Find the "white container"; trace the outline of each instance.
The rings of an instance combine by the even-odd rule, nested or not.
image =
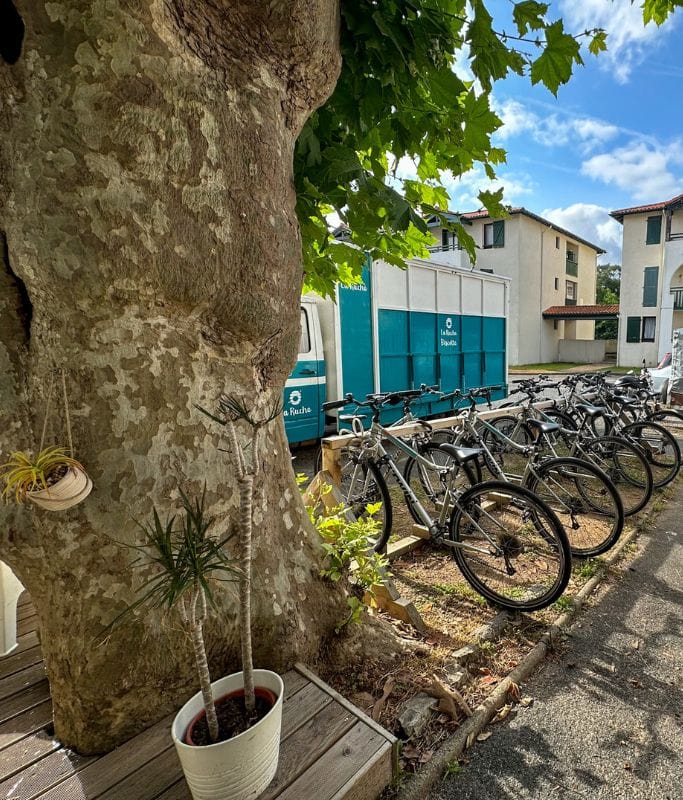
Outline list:
[[[0,562],[0,656],[6,655],[16,648],[17,644],[17,602],[24,588],[12,571],[4,562]]]
[[[189,787],[194,800],[253,800],[259,796],[273,779],[278,765],[284,684],[280,676],[271,671],[258,669],[253,672],[255,685],[269,690],[277,696],[276,704],[265,717],[242,734],[225,741],[205,746],[193,746],[185,744],[183,740],[188,726],[203,707],[201,691],[193,696],[181,709],[175,717],[172,727],[172,737]],[[243,672],[238,672],[211,683],[214,700],[243,688]]]
[[[58,511],[70,508],[81,502],[90,494],[93,484],[88,475],[78,467],[70,467],[66,474],[58,482],[46,489],[33,490],[27,493],[27,498],[40,507],[49,510]]]

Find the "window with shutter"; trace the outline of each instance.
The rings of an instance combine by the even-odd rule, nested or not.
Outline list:
[[[656,322],[656,317],[642,317],[642,332],[641,341],[646,342],[655,342]]]
[[[484,225],[484,248],[493,248],[504,247],[504,221],[498,221]]]
[[[644,269],[643,292],[643,298],[642,305],[645,307],[655,307],[657,303],[658,275],[659,267],[655,266],[656,267],[647,267]]]
[[[659,244],[661,239],[661,225],[662,217],[658,215],[656,216],[652,216],[647,218],[646,244]]]
[[[627,317],[626,343],[636,343],[640,342],[641,317]]]

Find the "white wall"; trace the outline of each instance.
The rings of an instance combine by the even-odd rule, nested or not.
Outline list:
[[[656,211],[646,213],[625,215],[623,223],[622,272],[621,279],[618,358],[618,364],[624,366],[638,366],[644,358],[649,366],[656,364],[660,334],[660,310],[664,278],[662,266],[665,231],[663,223],[660,244],[646,245],[647,217],[656,215]],[[651,343],[626,343],[627,319],[634,316],[638,317],[649,316],[657,317],[655,341]],[[653,307],[643,307],[644,268],[650,266],[659,266],[658,294],[657,305]]]

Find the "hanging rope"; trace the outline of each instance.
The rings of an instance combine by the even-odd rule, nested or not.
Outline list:
[[[54,384],[54,372],[51,371],[50,376],[50,381],[47,394],[45,414],[39,449],[38,453],[43,451],[46,434],[48,421],[50,413],[52,393]]]
[[[71,458],[74,458],[74,451],[70,418],[68,399],[66,385],[65,371],[62,367],[61,372],[61,377],[62,383],[65,418],[69,449]]]
[[[62,387],[65,419],[70,456],[74,459],[74,451],[68,399],[66,384],[65,370],[61,368],[60,372]],[[52,395],[54,386],[54,382],[55,370],[50,372],[50,381],[47,394],[45,414],[39,449],[40,453],[44,448],[48,422],[51,410]]]

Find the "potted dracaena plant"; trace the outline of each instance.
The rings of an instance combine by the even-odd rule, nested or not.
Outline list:
[[[254,800],[267,786],[277,771],[284,686],[281,677],[272,671],[253,669],[250,620],[252,512],[255,479],[259,470],[258,441],[262,429],[280,413],[279,405],[262,420],[255,419],[234,399],[223,397],[219,404],[220,417],[200,409],[227,429],[229,450],[234,461],[239,485],[239,559],[231,560],[224,549],[233,534],[218,539],[208,531],[214,520],[204,517],[205,490],[200,500],[192,501],[181,491],[184,513],[182,526],[178,528],[175,515],[163,522],[154,508],[152,523],[138,523],[143,533],[143,543],[132,547],[141,554],[135,563],[156,566],[156,571],[143,586],[141,596],[105,629],[105,635],[128,615],[144,604],[176,611],[192,641],[201,689],[180,710],[173,721],[171,734],[190,790],[195,800]],[[240,627],[243,671],[211,682],[203,636],[203,627],[210,606],[215,607],[212,583],[227,580],[239,580]],[[243,447],[239,443],[235,423],[239,418],[247,422],[252,434]],[[252,451],[249,464],[245,452],[248,448]]]
[[[172,727],[172,736],[190,789],[195,798],[223,800],[252,800],[262,793],[274,776],[278,766],[284,685],[280,676],[270,670],[254,669],[252,653],[251,614],[251,578],[254,484],[259,471],[259,440],[265,427],[281,413],[280,403],[275,404],[263,418],[259,419],[236,399],[224,396],[219,401],[219,417],[199,407],[202,412],[225,428],[229,453],[237,475],[239,490],[239,555],[237,562],[242,671],[225,677],[211,684],[211,695],[219,709],[230,707],[232,716],[216,742],[207,741],[204,733],[207,703],[202,692],[189,700],[177,714]],[[239,420],[244,422],[250,433],[246,441],[240,445],[236,424]]]

